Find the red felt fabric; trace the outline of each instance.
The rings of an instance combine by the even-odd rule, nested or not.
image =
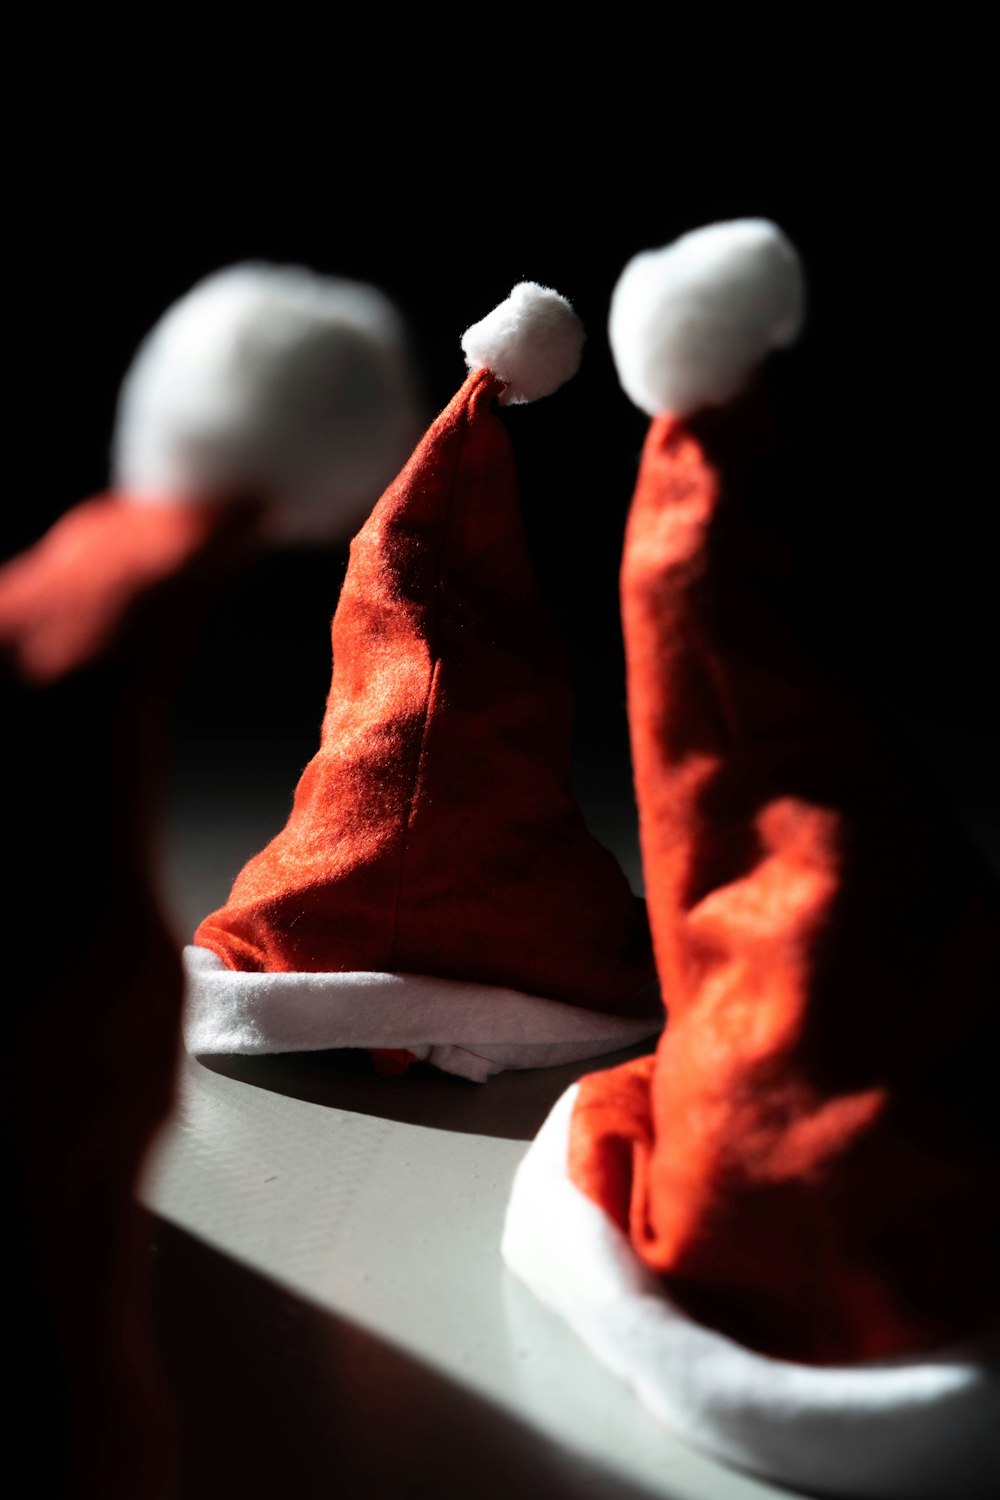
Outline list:
[[[768,473],[751,404],[684,423],[661,417],[650,429],[627,533],[622,575],[631,732],[650,920],[669,1021],[656,1055],[584,1080],[575,1110],[569,1167],[574,1182],[626,1229],[637,1252],[694,1316],[771,1355],[811,1362],[847,1362],[929,1348],[983,1327],[1000,1312],[1000,1177],[995,1118],[984,1111],[982,1056],[995,1060],[1000,982],[997,890],[981,863],[896,760],[865,711],[801,649],[782,619],[777,548],[754,518],[750,477]]]
[[[301,776],[288,825],[239,875],[227,904],[200,924],[195,940],[235,969],[283,971],[391,971],[488,982],[583,1006],[630,1014],[637,992],[654,977],[643,908],[612,857],[589,835],[570,788],[571,689],[563,647],[546,617],[524,539],[510,439],[492,404],[502,385],[483,369],[473,374],[434,424],[355,540],[333,628],[334,671],[319,751]]]
[[[143,1158],[172,1101],[182,993],[180,958],[160,911],[151,848],[169,699],[209,604],[249,546],[253,513],[238,506],[138,505],[108,494],[73,508],[38,544],[0,569],[0,700],[5,778],[2,940],[7,980],[0,1048],[5,1106],[5,1159],[25,1340],[11,1350],[33,1442],[25,1491],[108,1497],[172,1494],[163,1411],[144,1325],[142,1227],[133,1193]],[[46,1443],[37,1444],[38,1421],[45,1425]]]
[[[38,686],[69,677],[73,672],[152,649],[159,668],[183,658],[183,642],[189,634],[183,617],[184,595],[211,597],[216,578],[232,566],[234,553],[242,550],[255,519],[251,507],[234,503],[134,502],[119,494],[107,494],[85,501],[66,513],[36,545],[4,565],[0,590],[0,650],[21,682]]]

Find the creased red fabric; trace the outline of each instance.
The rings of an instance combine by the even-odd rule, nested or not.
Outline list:
[[[0,569],[0,688],[6,797],[2,941],[7,973],[2,1052],[8,1191],[15,1205],[12,1236],[23,1273],[18,1285],[31,1339],[12,1355],[35,1433],[42,1405],[48,1442],[32,1464],[42,1491],[76,1496],[159,1496],[172,1490],[155,1371],[144,1331],[142,1234],[133,1195],[142,1160],[172,1103],[182,995],[180,956],[159,908],[151,846],[169,701],[209,604],[248,547],[254,516],[240,505],[140,504],[107,494],[75,507],[35,546]]]
[[[995,1058],[1000,981],[998,901],[985,867],[896,760],[867,714],[805,654],[783,622],[774,544],[751,520],[747,475],[768,472],[754,446],[752,406],[683,422],[661,417],[648,434],[621,570],[631,732],[650,920],[669,1021],[656,1056],[584,1080],[575,1110],[569,1168],[575,1183],[626,1229],[637,1252],[694,1316],[771,1355],[811,1362],[847,1362],[933,1347],[982,1327],[1000,1312],[1000,1176],[995,1122],[984,1109],[982,1056]]]
[[[200,924],[195,940],[235,969],[283,971],[392,971],[493,983],[583,1006],[628,1013],[637,991],[654,977],[643,908],[612,857],[589,836],[570,788],[571,691],[562,646],[545,614],[525,543],[509,438],[491,403],[503,387],[488,371],[476,371],[431,428],[352,544],[349,567],[333,626],[334,671],[319,751],[301,776],[288,825],[238,876],[227,905]]]

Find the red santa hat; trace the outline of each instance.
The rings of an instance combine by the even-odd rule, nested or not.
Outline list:
[[[214,552],[228,533],[247,534],[249,511],[257,517],[252,527],[266,538],[297,540],[339,536],[367,508],[410,445],[416,422],[416,402],[407,341],[400,317],[376,288],[295,268],[246,263],[207,276],[167,311],[142,343],[122,384],[113,442],[113,481],[108,492],[71,509],[34,548],[5,565],[0,602],[0,630],[17,672],[25,681],[53,681],[78,665],[112,651],[116,633],[132,638],[126,621],[144,600]]]
[[[621,567],[630,720],[647,898],[668,1023],[655,1055],[586,1078],[559,1102],[521,1166],[508,1212],[505,1260],[676,1433],[738,1466],[826,1495],[927,1497],[986,1495],[999,1456],[995,1367],[1000,1251],[998,1144],[964,1094],[971,1061],[996,1033],[1000,972],[997,892],[981,861],[909,780],[864,710],[813,662],[784,623],[755,499],[769,475],[754,398],[740,394],[767,351],[792,341],[802,319],[802,276],[795,252],[775,225],[757,220],[715,225],[630,263],[612,300],[611,341],[624,388],[651,416]]]
[[[584,330],[564,297],[527,282],[462,339],[471,373],[356,536],[333,628],[334,669],[319,750],[301,777],[287,827],[239,874],[225,907],[204,919],[187,954],[190,987],[186,1041],[193,1052],[265,1052],[354,1047],[392,1054],[403,1065],[413,1056],[475,1080],[501,1069],[567,1061],[620,1048],[657,1029],[659,1006],[644,911],[611,855],[590,836],[570,787],[571,690],[563,648],[544,610],[526,546],[509,438],[495,406],[535,400],[557,389],[578,367]]]
[[[7,725],[5,949],[28,957],[3,1035],[3,1067],[17,1208],[14,1230],[30,1239],[28,1296],[38,1278],[42,1336],[18,1352],[23,1368],[44,1359],[40,1389],[47,1391],[60,1365],[69,1405],[72,1492],[158,1496],[172,1487],[155,1419],[132,1260],[135,1185],[143,1155],[171,1105],[183,989],[180,959],[160,911],[150,845],[167,704],[208,608],[261,534],[308,535],[339,531],[396,462],[414,418],[402,331],[390,306],[373,290],[291,269],[240,267],[209,278],[171,310],[146,342],[124,384],[116,436],[115,488],[70,510],[36,545],[0,568],[0,695]],[[52,1106],[40,1109],[36,1061],[43,1054]],[[53,1451],[58,1456],[67,1434],[57,1431]]]

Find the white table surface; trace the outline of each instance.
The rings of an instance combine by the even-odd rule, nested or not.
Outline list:
[[[527,1500],[764,1500],[788,1493],[724,1466],[676,1441],[504,1267],[499,1250],[504,1213],[516,1165],[557,1097],[594,1064],[503,1074],[479,1086],[422,1068],[398,1079],[377,1078],[363,1054],[324,1054],[182,1063],[177,1107],[149,1162],[141,1198],[153,1214],[155,1314],[185,1445],[181,1500],[292,1500],[315,1495],[386,1500],[523,1497]],[[175,808],[166,860],[167,883],[180,936],[225,897],[234,873],[282,822],[288,791],[283,785],[253,815],[240,788]],[[626,834],[617,852],[634,877],[637,861]],[[614,821],[598,831],[612,844]]]
[[[182,1282],[198,1276],[198,1255],[176,1235],[159,1235],[158,1278],[179,1276],[171,1294],[171,1321],[190,1312],[223,1369],[208,1400],[199,1397],[195,1441],[204,1493],[212,1492],[212,1444],[236,1494],[299,1495],[287,1468],[292,1443],[299,1484],[328,1474],[331,1495],[543,1495],[594,1500],[648,1496],[685,1500],[761,1500],[780,1491],[727,1469],[676,1442],[502,1266],[498,1243],[513,1171],[549,1104],[581,1070],[577,1067],[504,1075],[480,1086],[426,1073],[399,1079],[374,1079],[359,1059],[324,1056],[229,1061],[223,1071],[186,1060],[177,1114],[150,1163],[143,1197],[155,1214],[234,1268],[226,1319],[243,1323],[231,1370],[195,1293],[186,1301]],[[235,1431],[258,1452],[245,1475],[231,1468]],[[261,1362],[285,1411],[272,1413],[259,1396]],[[197,1327],[187,1337],[186,1369],[199,1362]],[[225,1281],[225,1267],[217,1263],[208,1280]],[[262,1406],[246,1433],[248,1411]],[[248,1372],[256,1390],[248,1408]]]

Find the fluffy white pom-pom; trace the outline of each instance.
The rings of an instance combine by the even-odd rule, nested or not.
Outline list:
[[[611,345],[621,384],[633,402],[652,416],[665,412],[682,415],[727,402],[743,388],[752,372],[770,351],[792,343],[800,331],[804,313],[804,278],[796,251],[775,223],[759,218],[718,223],[685,235],[666,248],[640,254],[625,267],[612,297],[609,330]]]
[[[409,351],[401,320],[389,300],[369,285],[321,276],[299,267],[244,263],[209,276],[169,309],[140,347],[120,392],[113,448],[115,485],[138,501],[182,496],[195,500],[236,493],[266,502],[274,531],[291,539],[330,537],[350,530],[405,461],[420,429]]]
[[[506,300],[464,333],[461,344],[470,370],[486,366],[508,386],[499,399],[501,404],[524,404],[553,393],[578,371],[585,335],[582,322],[564,296],[530,281],[516,285]]]

